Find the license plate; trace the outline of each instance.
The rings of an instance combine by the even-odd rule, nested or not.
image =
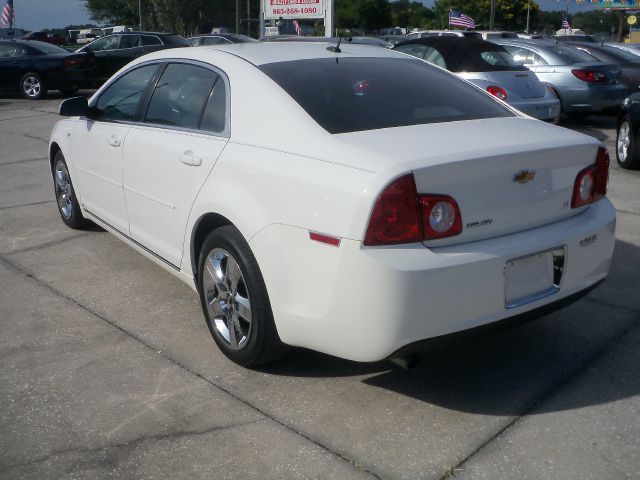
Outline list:
[[[552,251],[546,251],[508,261],[505,266],[504,274],[505,286],[505,309],[513,308],[539,299],[556,292],[558,287],[554,284],[554,259]]]

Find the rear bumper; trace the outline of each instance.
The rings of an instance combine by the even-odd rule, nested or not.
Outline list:
[[[592,205],[580,214],[563,221],[519,233],[458,245],[428,249],[421,244],[374,248],[363,247],[361,242],[344,239],[337,248],[311,241],[307,230],[276,224],[260,232],[250,242],[264,276],[279,334],[283,342],[358,361],[377,361],[388,357],[401,348],[419,341],[466,330],[516,316],[565,299],[595,285],[607,276],[614,244],[615,212],[608,199]],[[566,249],[566,261],[559,289],[556,293],[510,309],[505,309],[505,264],[512,259],[560,246]]]
[[[560,93],[562,100],[563,110],[568,113],[597,113],[602,111],[615,109],[620,107],[628,94],[628,88],[623,84],[615,85],[571,87],[563,89]]]
[[[560,115],[561,106],[559,100],[555,98],[543,98],[537,99],[521,100],[511,103],[512,106],[529,116],[540,120],[549,121],[556,121]]]

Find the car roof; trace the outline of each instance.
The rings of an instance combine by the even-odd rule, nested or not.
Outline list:
[[[396,46],[407,44],[424,44],[445,49],[470,48],[485,48],[495,46],[496,42],[490,42],[481,38],[473,37],[447,36],[434,36],[432,37],[424,37],[408,40],[403,42],[399,42]]]
[[[405,54],[370,45],[340,43],[341,53],[335,53],[327,50],[327,46],[336,46],[336,42],[323,43],[317,42],[292,42],[241,43],[222,45],[203,46],[196,49],[180,49],[179,57],[207,60],[207,51],[223,51],[243,59],[252,64],[257,66],[271,63],[311,59],[332,58],[337,59],[351,57],[379,57],[408,58]],[[176,58],[176,50],[170,49],[155,53],[155,58]]]

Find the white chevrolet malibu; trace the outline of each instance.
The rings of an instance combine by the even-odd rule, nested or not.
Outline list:
[[[50,161],[60,215],[69,228],[81,228],[89,221],[99,224],[198,291],[206,321],[217,346],[232,360],[244,366],[261,365],[280,356],[287,345],[299,346],[358,361],[374,361],[402,354],[423,340],[459,332],[527,313],[534,314],[573,300],[606,278],[614,245],[615,211],[605,197],[609,163],[607,151],[593,138],[527,118],[472,85],[435,66],[404,54],[366,46],[349,45],[336,49],[323,44],[247,44],[162,51],[139,58],[122,69],[88,100],[83,98],[69,99],[60,106],[65,118],[56,124],[50,141]]]

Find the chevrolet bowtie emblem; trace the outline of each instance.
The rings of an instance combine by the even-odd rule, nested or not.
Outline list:
[[[529,182],[533,180],[534,179],[536,174],[535,171],[524,170],[520,170],[514,177],[514,181],[519,183],[520,184],[524,184]]]

